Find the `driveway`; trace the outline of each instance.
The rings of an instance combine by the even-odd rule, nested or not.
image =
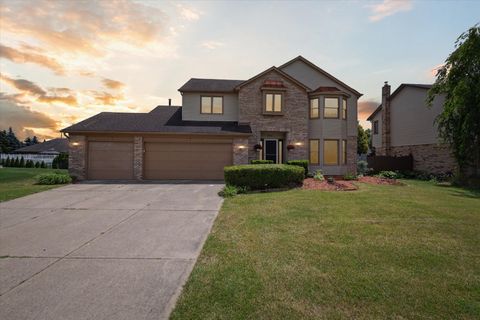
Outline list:
[[[221,205],[221,198],[216,195],[223,185],[217,183],[123,184],[87,183],[71,185],[5,202],[0,204],[0,319],[162,319],[167,318],[196,260]]]

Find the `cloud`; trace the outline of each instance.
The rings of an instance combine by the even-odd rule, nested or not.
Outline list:
[[[178,4],[177,7],[181,17],[186,20],[189,21],[194,21],[199,20],[200,16],[200,12],[192,8],[184,6],[185,5]]]
[[[94,101],[102,105],[107,105],[111,106],[119,104],[117,103],[125,99],[123,95],[124,94],[113,94],[106,92],[102,91],[91,90],[87,91],[87,94],[94,98]]]
[[[224,46],[224,43],[216,41],[208,41],[204,42],[200,45],[203,47],[211,50],[216,49],[220,47]]]
[[[58,127],[58,122],[51,118],[46,114],[34,111],[27,107],[20,104],[17,100],[17,95],[9,95],[0,92],[0,114],[3,114],[0,118],[0,129],[6,129],[11,126],[19,138],[23,139],[28,136],[36,135],[40,138],[50,138],[52,135],[38,133],[38,130],[49,132],[54,135]]]
[[[445,67],[445,63],[442,63],[430,69],[428,73],[429,73],[429,77],[433,78],[437,78],[436,77],[439,71]]]
[[[167,36],[169,28],[167,26],[168,18],[163,11],[153,6],[149,6],[143,3],[124,0],[112,1],[63,1],[31,0],[29,1],[2,1],[0,8],[0,14],[2,18],[2,33],[7,33],[16,38],[23,37],[34,39],[43,48],[48,48],[49,53],[55,52],[59,56],[69,58],[67,54],[84,54],[97,57],[106,55],[109,46],[119,43],[132,47],[143,47],[150,43],[162,41]],[[24,19],[18,17],[29,17]]]
[[[364,121],[371,115],[380,104],[380,102],[372,101],[359,101],[358,104],[358,116],[359,120]]]
[[[119,81],[114,80],[106,78],[105,77],[102,81],[103,85],[107,88],[109,89],[116,90],[122,89],[125,85],[125,84]]]
[[[0,73],[0,79],[6,83],[20,91],[22,95],[27,95],[33,97],[36,101],[49,104],[55,103],[57,102],[72,106],[77,105],[77,100],[74,92],[67,88],[48,88],[48,91],[35,84],[35,83],[25,79],[14,79]]]
[[[375,22],[384,19],[384,18],[395,14],[401,12],[410,11],[413,7],[411,0],[383,0],[383,2],[373,5],[367,5],[371,10],[371,14],[369,17],[369,21]]]
[[[65,71],[64,67],[58,62],[54,59],[39,53],[23,51],[23,52],[14,48],[10,47],[0,44],[0,57],[7,59],[13,62],[20,63],[31,63],[39,65],[50,69],[59,75],[64,75]],[[24,48],[31,51],[35,51],[34,47],[28,46],[24,46]]]

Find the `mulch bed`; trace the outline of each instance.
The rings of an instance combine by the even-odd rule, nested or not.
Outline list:
[[[380,178],[376,177],[365,176],[360,178],[357,180],[336,180],[332,183],[330,183],[326,180],[322,181],[318,181],[312,178],[308,178],[303,181],[303,189],[310,190],[315,190],[338,191],[353,191],[358,190],[358,186],[355,185],[354,182],[361,182],[370,184],[383,185],[401,185],[403,184],[393,179]]]

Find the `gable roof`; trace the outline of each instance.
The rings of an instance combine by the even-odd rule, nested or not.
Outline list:
[[[237,85],[245,81],[243,80],[239,80],[217,79],[210,79],[192,78],[186,82],[183,86],[178,89],[178,91],[183,92],[213,92],[211,93],[220,92],[234,92]]]
[[[358,97],[362,96],[363,94],[357,91],[327,72],[314,64],[300,55],[299,56],[285,63],[279,67],[277,68],[281,69],[297,61],[301,61],[316,70],[321,73],[328,78],[346,88],[351,91]]]
[[[255,80],[268,73],[272,71],[274,71],[278,73],[285,78],[307,91],[307,92],[311,90],[311,88],[310,88],[291,76],[274,66],[272,66],[266,70],[245,81],[244,81],[236,86],[235,90],[238,90],[243,86]]]
[[[411,87],[428,90],[432,88],[432,84],[417,84],[407,83],[403,83],[391,94],[389,99],[391,100],[402,90],[406,87]],[[371,121],[376,114],[382,110],[382,104],[380,104],[375,110],[367,119],[367,121]]]
[[[106,132],[129,133],[137,132],[146,133],[193,133],[216,134],[251,134],[251,129],[249,125],[240,125],[236,122],[204,121],[186,121],[182,120],[182,116],[181,107],[175,106],[158,106],[148,113],[131,113],[103,112],[66,128],[60,131],[69,133],[76,132],[81,132],[85,133],[92,132]]]
[[[15,150],[14,153],[59,153],[68,152],[68,140],[65,138],[55,138],[57,139],[52,139],[44,142],[28,146],[23,147]]]
[[[321,86],[316,89],[312,91],[308,92],[311,94],[320,93],[334,94],[343,95],[350,97],[350,94],[341,90],[336,87]]]

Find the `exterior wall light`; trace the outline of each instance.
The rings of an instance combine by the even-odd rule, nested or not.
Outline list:
[[[295,146],[291,144],[290,144],[288,145],[287,146],[287,150],[289,151],[295,149]]]
[[[301,142],[295,142],[294,145],[296,146],[300,146],[304,144]]]
[[[240,149],[241,150],[246,148],[245,145],[238,145],[238,149]]]
[[[72,146],[78,146],[79,144],[79,142],[72,142]]]

